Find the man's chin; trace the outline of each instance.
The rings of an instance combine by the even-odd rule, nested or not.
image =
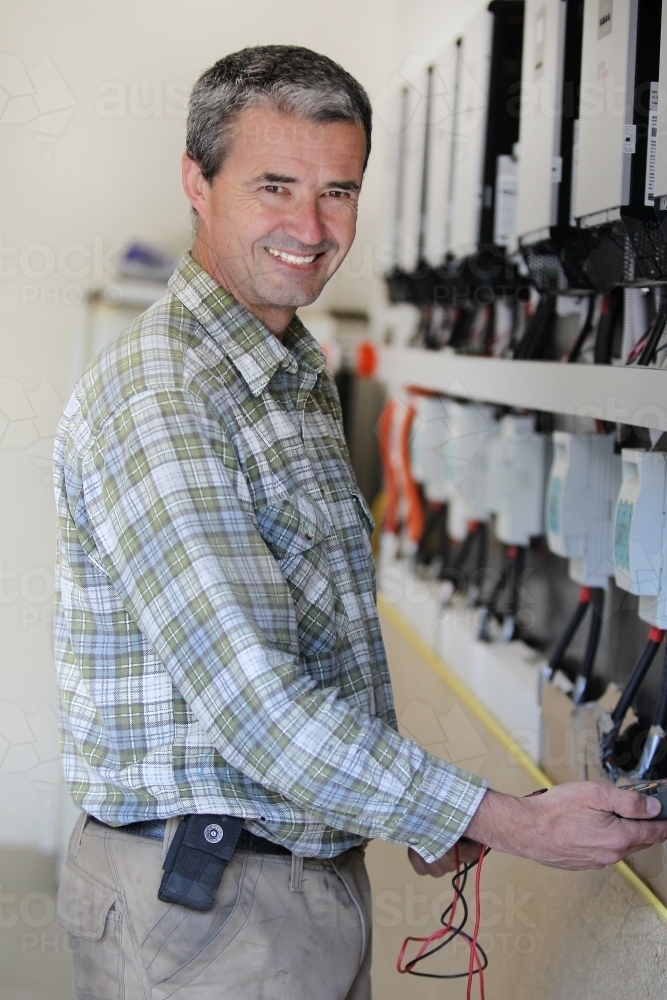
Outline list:
[[[258,296],[266,306],[281,308],[297,308],[312,304],[320,295],[326,282],[315,285],[305,285],[301,287],[291,286],[287,288],[275,287],[261,287],[257,289]]]

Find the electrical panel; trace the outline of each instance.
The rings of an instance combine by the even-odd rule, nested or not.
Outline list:
[[[517,234],[534,240],[548,238],[550,227],[558,222],[558,199],[563,169],[561,154],[561,123],[563,111],[563,79],[567,4],[561,0],[526,0],[525,7],[522,73],[522,97],[519,148],[519,192],[517,214]]]
[[[507,545],[528,546],[531,538],[542,534],[544,525],[544,503],[546,444],[545,436],[535,432],[535,420],[532,415],[508,416],[501,418],[498,435],[492,442],[490,453],[490,487],[491,509],[496,514],[495,533],[499,541]]]
[[[452,250],[459,256],[472,255],[480,244],[508,245],[513,238],[516,221],[516,167],[512,160],[513,148],[518,138],[523,10],[524,4],[519,0],[493,0],[487,11],[480,12],[470,23],[461,40],[460,111],[457,115],[455,161],[456,176],[452,225]]]
[[[653,148],[649,149],[649,155],[654,154],[654,164],[649,164],[649,169],[654,165],[653,188],[653,195],[655,199],[665,199],[665,203],[658,206],[661,211],[667,210],[667,2],[662,7],[660,41],[659,83],[657,107],[654,111],[654,117],[650,124],[651,129],[655,131]]]
[[[461,56],[460,83],[460,110],[456,117],[454,167],[456,174],[452,220],[452,250],[458,257],[475,252],[478,243],[484,169],[484,147],[486,132],[493,15],[487,10],[482,10],[469,24],[460,42]]]
[[[428,214],[425,241],[425,260],[434,267],[441,264],[447,251],[451,246],[451,232],[453,200],[453,185],[455,174],[453,168],[454,134],[458,95],[461,58],[461,45],[453,44],[443,50],[434,63],[432,83],[432,106],[430,118],[430,132],[428,176],[427,180]]]
[[[418,260],[421,213],[421,192],[423,168],[424,141],[429,107],[427,90],[428,86],[427,66],[422,66],[417,69],[411,67],[411,76],[406,78],[407,90],[406,96],[402,98],[405,102],[404,117],[404,134],[398,137],[399,143],[404,143],[404,163],[402,181],[403,187],[400,210],[398,260],[399,265],[405,272],[411,272],[416,268]]]
[[[629,204],[632,157],[636,150],[636,132],[633,115],[633,94],[636,59],[638,0],[604,0],[586,0],[584,8],[584,35],[583,40],[577,182],[575,201],[575,214],[583,226],[591,226],[618,218],[620,206]]]
[[[615,581],[619,587],[640,597],[640,618],[659,628],[667,628],[667,582],[665,565],[667,485],[667,454],[625,448],[622,453],[622,481],[615,510],[613,556]]]
[[[614,573],[612,558],[613,515],[621,481],[621,456],[614,454],[614,438],[609,435],[579,435],[558,431],[552,434],[554,453],[547,487],[545,516],[548,545],[551,551],[570,560],[570,577],[581,585],[607,589],[609,577]]]

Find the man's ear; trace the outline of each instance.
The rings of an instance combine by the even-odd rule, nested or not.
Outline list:
[[[198,163],[184,153],[182,159],[182,184],[187,197],[200,219],[206,221],[209,214],[209,200],[210,186],[204,177]]]

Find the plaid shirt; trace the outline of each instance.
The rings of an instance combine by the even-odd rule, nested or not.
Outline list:
[[[58,429],[55,451],[55,482],[58,522],[55,648],[60,697],[61,739],[66,780],[77,806],[110,824],[198,812],[244,816],[250,830],[305,856],[331,857],[369,837],[413,844],[426,859],[438,857],[460,837],[484,794],[485,782],[431,755],[398,734],[375,602],[375,580],[369,537],[373,522],[349,466],[336,391],[317,343],[295,317],[279,341],[186,254],[171,279],[168,292],[97,358],[73,390]]]

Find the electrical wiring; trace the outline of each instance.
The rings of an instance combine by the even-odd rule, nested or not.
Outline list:
[[[593,328],[596,305],[596,295],[590,295],[586,316],[581,329],[566,359],[567,363],[574,363],[578,361],[581,351]]]
[[[553,329],[556,313],[556,297],[552,292],[543,293],[533,316],[529,322],[523,335],[516,347],[514,353],[514,358],[525,360],[539,358],[544,354],[550,335]]]
[[[478,859],[468,864],[461,866],[458,845],[454,847],[455,852],[456,872],[451,882],[455,897],[440,917],[440,921],[443,926],[427,937],[410,936],[405,939],[399,953],[396,967],[398,972],[426,978],[449,980],[467,978],[467,1000],[471,997],[472,983],[475,975],[479,976],[481,1000],[484,1000],[484,971],[488,966],[488,956],[478,941],[481,915],[481,898],[480,888],[482,864],[490,848],[482,847]],[[458,937],[466,941],[470,950],[470,958],[467,971],[447,974],[430,972],[416,971],[415,966],[443,949]],[[477,866],[474,891],[475,895],[475,923],[472,935],[467,933],[465,929],[469,916],[468,904],[463,894],[466,886],[468,873]],[[407,947],[412,942],[420,942],[420,948],[416,956],[403,964]],[[458,925],[454,923],[459,903],[462,911],[462,917]]]
[[[660,694],[653,721],[646,738],[637,767],[630,772],[626,773],[626,777],[637,780],[648,777],[661,744],[666,735],[667,717],[667,653],[664,658]]]
[[[615,331],[623,306],[623,288],[615,288],[603,298],[595,340],[594,359],[594,364],[611,364]]]
[[[591,617],[589,634],[581,669],[576,679],[572,699],[575,704],[579,704],[584,698],[591,679],[600,639],[604,602],[604,590],[600,588],[591,588],[583,585],[580,590],[578,604],[549,661],[550,677],[559,669],[566,653],[590,607]]]
[[[647,643],[630,678],[627,683],[611,715],[611,722],[609,731],[603,735],[600,746],[601,760],[603,767],[615,781],[618,775],[618,768],[614,761],[614,750],[617,737],[626,714],[636,696],[653,661],[665,634],[664,630],[651,626]]]
[[[479,856],[469,864],[461,865],[458,842],[454,847],[456,870],[451,882],[455,897],[440,916],[442,927],[426,937],[408,936],[404,940],[397,957],[396,968],[400,974],[408,974],[425,978],[448,980],[467,978],[466,1000],[470,1000],[474,976],[478,974],[481,1000],[485,1000],[484,983],[484,972],[488,966],[488,956],[478,940],[481,923],[481,877],[483,862],[492,849],[481,844]],[[470,954],[467,972],[446,973],[415,971],[415,966],[442,950],[459,936],[468,943]],[[473,868],[477,868],[474,881],[475,921],[472,934],[468,934],[465,929],[469,916],[469,908],[464,895],[468,874]],[[414,958],[404,962],[406,951],[411,942],[419,943],[420,947]],[[548,788],[540,788],[524,797],[534,797],[546,792]],[[462,918],[457,926],[454,922],[459,904],[462,910]]]
[[[518,637],[517,619],[519,600],[519,581],[522,574],[525,560],[525,549],[521,546],[510,545],[506,547],[504,569],[488,598],[483,601],[478,634],[478,638],[483,641],[490,641],[488,630],[492,616],[502,624],[502,637],[504,641],[510,641]],[[498,610],[497,605],[501,597],[507,591],[507,598],[505,611],[502,615]]]

